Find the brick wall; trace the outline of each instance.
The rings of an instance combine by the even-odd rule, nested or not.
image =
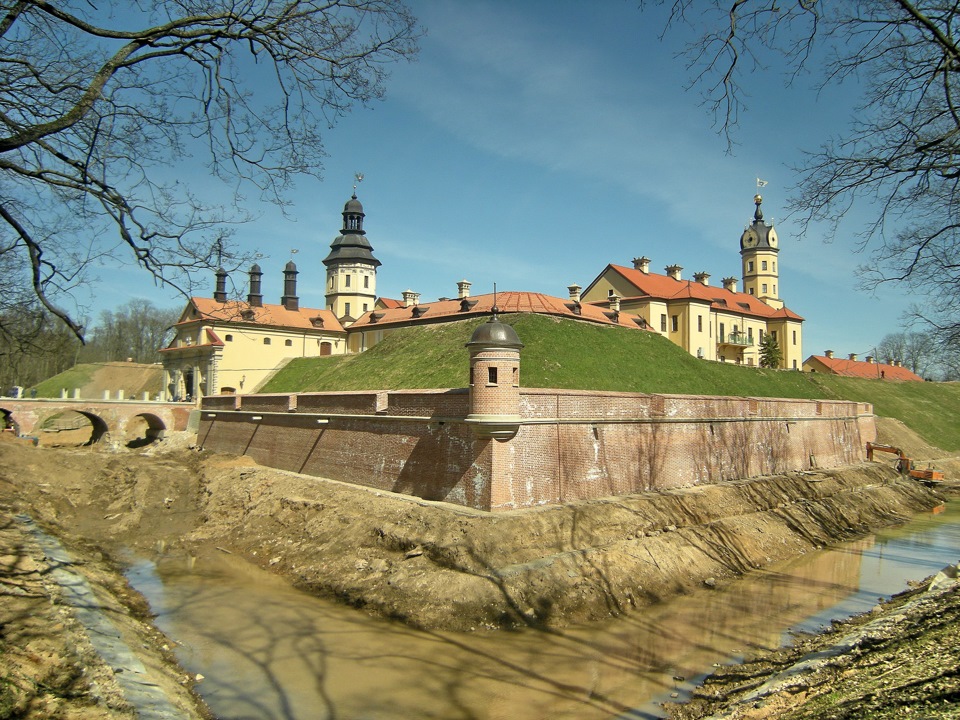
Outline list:
[[[865,443],[876,439],[872,408],[868,404],[846,402],[520,389],[521,426],[515,437],[505,442],[478,437],[463,421],[469,410],[466,390],[243,396],[239,411],[204,399],[198,443],[211,450],[249,455],[264,465],[494,511],[724,481],[738,478],[859,462],[864,458]]]

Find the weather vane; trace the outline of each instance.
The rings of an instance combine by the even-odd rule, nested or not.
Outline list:
[[[300,251],[297,249],[290,249],[291,255],[294,255],[298,253]]]
[[[364,179],[364,174],[361,172],[356,172],[354,177],[356,182],[353,186],[354,193],[358,186]]]
[[[758,190],[764,187],[768,184],[768,181],[764,180],[760,179],[762,178],[757,177],[756,182]]]

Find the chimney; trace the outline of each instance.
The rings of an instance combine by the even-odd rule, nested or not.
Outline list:
[[[873,364],[874,362],[874,358],[875,357],[867,355],[865,361],[869,364]]]
[[[418,293],[408,289],[402,293],[403,303],[404,301],[404,307],[410,307],[417,306],[419,303],[420,293]]]
[[[251,266],[249,273],[249,292],[247,298],[248,304],[252,307],[262,307],[261,280],[262,273],[259,265],[255,264]]]
[[[834,351],[830,350],[825,350],[824,354],[826,358],[831,359],[834,357]]]
[[[849,356],[849,360],[853,361],[857,361],[858,357],[857,353],[850,353]]]
[[[581,292],[581,286],[575,283],[573,283],[567,287],[569,295],[569,299],[573,302],[580,302]]]
[[[681,280],[681,276],[682,266],[676,265],[670,265],[665,268],[667,275],[673,279],[679,281]]]
[[[702,271],[694,274],[694,281],[701,284],[705,286],[709,286],[709,278],[712,276],[708,273]]]
[[[296,277],[298,273],[296,266],[291,259],[286,265],[284,271],[284,294],[281,299],[281,304],[288,310],[296,312],[299,308],[298,298],[296,294]]]
[[[457,283],[458,291],[458,299],[464,299],[470,297],[470,290],[472,283],[464,279]]]
[[[634,269],[638,270],[645,274],[649,274],[650,259],[645,256],[633,259],[633,263]]]
[[[897,360],[895,364],[895,366],[899,368],[904,366],[901,360]]]
[[[733,277],[727,277],[722,280],[724,290],[734,293],[738,292],[737,291],[737,278]]]
[[[614,293],[612,293],[608,296],[609,308],[612,312],[620,312],[620,305],[621,297]]]
[[[227,301],[226,284],[228,274],[221,266],[216,272],[216,288],[214,294],[214,300],[220,303],[224,303]]]

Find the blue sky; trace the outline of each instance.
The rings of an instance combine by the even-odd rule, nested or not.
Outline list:
[[[814,77],[803,77],[790,88],[774,67],[750,77],[748,107],[734,136],[739,144],[730,155],[697,91],[687,89],[690,73],[676,54],[682,43],[679,34],[662,42],[663,13],[639,12],[636,2],[609,0],[588,3],[563,0],[488,1],[418,0],[409,3],[427,31],[418,62],[394,67],[384,101],[353,111],[324,136],[328,156],[322,183],[306,178],[290,193],[289,219],[270,206],[250,206],[258,219],[239,228],[235,239],[246,249],[262,253],[264,299],[276,303],[282,293],[282,267],[296,248],[301,305],[323,307],[324,269],[321,262],[341,225],[341,208],[352,192],[354,172],[365,173],[357,193],[366,211],[365,230],[379,260],[378,294],[397,297],[409,287],[427,299],[455,295],[457,280],[470,279],[475,295],[493,290],[530,290],[563,297],[571,281],[585,286],[609,263],[629,265],[633,257],[646,254],[656,272],[673,263],[683,265],[685,279],[704,269],[718,286],[722,277],[740,275],[739,236],[752,217],[757,176],[770,183],[763,189],[765,218],[774,220],[781,240],[780,293],[787,306],[804,317],[804,354],[870,352],[885,334],[902,329],[899,318],[911,301],[902,291],[886,288],[880,297],[857,290],[856,268],[869,258],[857,253],[854,223],[829,245],[817,233],[801,238],[783,209],[797,176],[789,168],[843,127],[852,109],[845,89],[816,93]],[[144,295],[142,279],[100,288],[100,307]],[[147,298],[161,306],[179,305],[180,300],[153,288]]]

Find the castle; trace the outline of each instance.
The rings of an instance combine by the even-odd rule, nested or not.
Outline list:
[[[291,260],[284,268],[284,292],[278,304],[264,303],[261,288],[262,269],[256,264],[250,267],[246,300],[227,296],[228,273],[219,269],[213,298],[191,297],[175,328],[175,337],[163,351],[164,393],[168,398],[185,399],[225,393],[245,394],[255,391],[278,367],[291,358],[364,352],[398,328],[491,315],[495,303],[500,313],[531,312],[661,334],[690,353],[705,360],[759,365],[759,345],[768,334],[779,343],[782,369],[799,369],[802,363],[802,317],[787,308],[779,296],[778,243],[776,229],[762,217],[761,196],[756,195],[754,218],[739,238],[744,291],[737,291],[737,278],[725,278],[721,287],[709,285],[709,272],[694,273],[693,280],[682,280],[680,265],[669,265],[664,276],[650,271],[650,259],[637,257],[631,267],[608,264],[584,291],[578,284],[568,285],[565,299],[527,291],[471,296],[469,280],[457,282],[457,297],[422,303],[418,292],[405,291],[402,300],[377,297],[377,274],[380,264],[366,235],[364,209],[355,192],[342,209],[343,224],[325,259],[326,308],[320,309],[300,307],[297,292],[297,268]]]

